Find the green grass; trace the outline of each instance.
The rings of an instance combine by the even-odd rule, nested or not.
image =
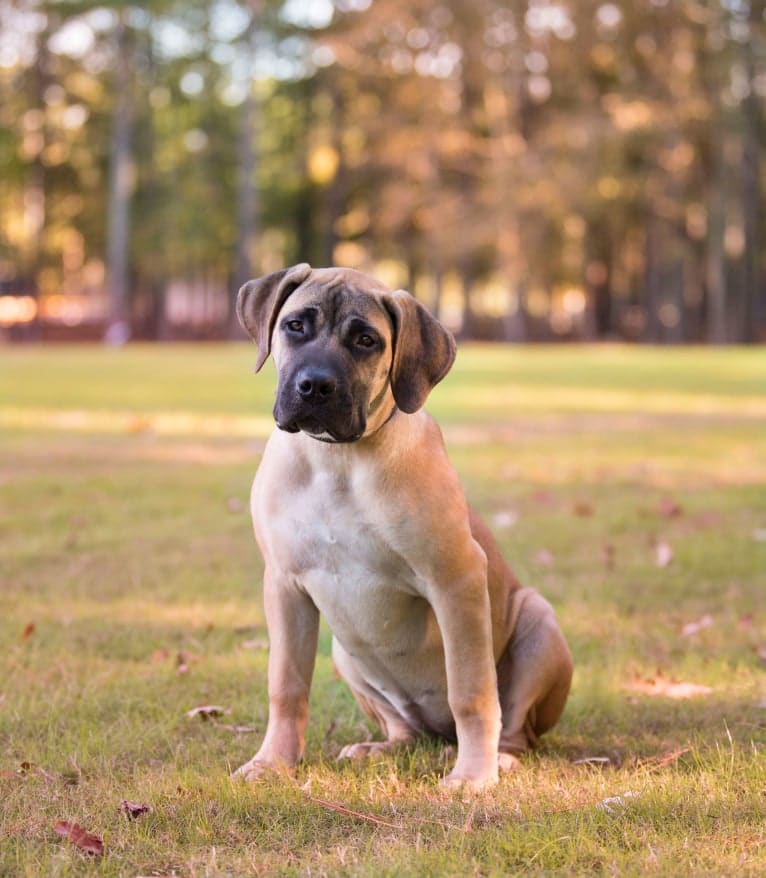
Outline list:
[[[368,729],[347,690],[332,674],[327,631],[321,637],[306,761],[294,774],[249,787],[229,781],[228,772],[253,754],[265,726],[266,651],[244,647],[265,637],[260,591],[261,568],[246,510],[249,485],[269,425],[274,369],[252,377],[253,346],[209,346],[0,348],[0,875],[434,875],[761,875],[766,873],[766,662],[766,476],[766,350],[467,347],[428,404],[441,423],[468,496],[492,525],[518,575],[553,601],[577,662],[573,693],[562,721],[517,773],[479,797],[445,796],[436,788],[446,755],[433,743],[365,765],[336,765],[337,751]],[[629,686],[660,673],[666,678],[708,686],[709,694],[684,700],[640,694]],[[104,838],[105,854],[93,861],[53,832],[56,820],[71,820]],[[220,704],[231,713],[206,722],[185,713],[201,704]],[[147,803],[153,811],[131,822],[117,810],[122,799]],[[672,564],[656,565],[656,542],[672,547]],[[707,616],[711,624],[685,637],[683,626]],[[634,792],[607,811],[600,801]],[[577,764],[586,757],[606,757],[607,764]]]

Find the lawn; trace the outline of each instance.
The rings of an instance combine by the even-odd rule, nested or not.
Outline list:
[[[229,779],[229,771],[253,755],[266,725],[266,636],[260,594],[261,567],[246,510],[249,484],[269,429],[274,369],[253,377],[254,347],[244,345],[0,348],[0,875],[210,876],[271,875],[764,875],[766,865],[766,350],[463,347],[453,371],[430,399],[469,498],[488,520],[521,580],[538,588],[555,606],[577,663],[572,694],[562,721],[518,772],[478,797],[441,793],[436,784],[452,757],[436,742],[366,764],[335,764],[341,746],[371,732],[347,690],[332,674],[327,630],[321,637],[305,763],[295,772],[250,787]],[[103,854],[91,854],[54,830],[58,820],[77,824],[103,842]],[[187,715],[198,706],[220,706],[218,716]],[[122,802],[149,806],[132,819]]]

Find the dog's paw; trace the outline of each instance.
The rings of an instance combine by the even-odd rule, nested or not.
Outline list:
[[[496,772],[492,772],[484,776],[476,777],[462,775],[453,771],[444,778],[439,781],[439,788],[445,792],[458,792],[472,794],[479,793],[496,785],[498,781],[498,776]]]
[[[250,783],[256,782],[269,775],[273,775],[278,771],[278,767],[271,763],[260,760],[254,758],[244,764],[231,774],[232,779],[240,779]]]
[[[506,774],[515,771],[521,767],[521,762],[517,757],[509,753],[502,753],[498,753],[498,771],[500,775]]]
[[[393,748],[392,742],[372,742],[361,742],[344,746],[337,757],[337,761],[342,761],[347,759],[355,761],[363,760],[372,756],[390,752]]]

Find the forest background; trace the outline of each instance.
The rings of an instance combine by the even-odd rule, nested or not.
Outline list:
[[[546,2],[539,0],[162,0],[140,5],[117,2],[0,0],[0,338],[237,338],[232,302],[237,288],[246,279],[298,261],[355,266],[412,291],[463,337],[511,340],[627,339],[654,342],[753,342],[766,339],[763,100],[766,95],[766,14],[763,0],[673,0]]]

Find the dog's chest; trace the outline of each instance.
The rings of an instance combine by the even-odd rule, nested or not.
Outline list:
[[[367,492],[342,474],[331,472],[314,473],[309,483],[278,498],[271,497],[269,517],[256,525],[279,568],[305,588],[336,634],[345,642],[389,643],[411,635],[413,626],[423,626],[427,607],[419,596],[415,574],[394,547],[390,537],[380,525],[381,512]]]

